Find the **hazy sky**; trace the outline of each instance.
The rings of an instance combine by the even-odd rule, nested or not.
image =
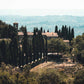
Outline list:
[[[34,16],[39,15],[73,15],[82,16],[80,15],[84,16],[84,0],[0,0],[0,15],[26,15],[31,16],[36,15]]]

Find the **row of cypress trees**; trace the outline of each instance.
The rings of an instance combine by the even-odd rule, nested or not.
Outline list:
[[[1,21],[0,22],[0,62],[2,62],[2,61],[6,63],[7,64],[11,64],[16,65],[17,64],[18,50],[18,38],[17,29],[12,26],[5,23]]]
[[[55,29],[55,33],[59,33],[58,34],[59,37],[65,39],[63,40],[67,40],[71,41],[74,37],[74,28],[69,27],[71,26],[67,27],[65,24],[65,26],[63,25],[61,29],[58,30],[58,26],[56,24]]]
[[[34,28],[34,33],[32,37],[32,45],[29,44],[29,38],[28,40],[29,36],[28,37],[27,32],[26,28],[25,28],[23,40],[22,39],[22,49],[21,51],[20,49],[21,49],[21,47],[19,50],[20,50],[20,52],[19,54],[21,55],[18,56],[21,56],[21,60],[22,60],[21,64],[19,63],[21,65],[27,64],[32,62],[33,61],[37,60],[38,61],[40,57],[41,60],[42,56],[43,53],[43,56],[45,52],[44,49],[45,51],[44,44],[44,39],[42,35],[42,30],[40,29],[39,31],[38,28]],[[23,54],[21,54],[21,53],[22,53]]]
[[[0,43],[0,60],[1,58],[0,62],[4,61],[7,64],[18,65],[22,65],[27,64],[33,62],[31,61],[40,60],[38,59],[43,57],[41,56],[47,56],[47,38],[45,35],[43,38],[42,33],[43,31],[41,26],[41,28],[39,31],[38,28],[34,28],[33,34],[34,33],[32,37],[32,41],[31,44],[33,45],[30,45],[29,40],[29,36],[27,35],[27,31],[25,26],[24,29],[24,33],[23,31],[24,35],[21,44],[19,44],[18,39],[18,30],[12,26],[10,25],[8,25],[4,23],[4,25],[1,21],[0,23],[0,38],[6,38],[6,39],[10,38],[10,42],[7,41],[6,43],[6,41],[2,39],[2,41]],[[72,30],[69,26],[69,28],[66,26],[62,26],[62,30],[58,30],[58,26],[55,27],[55,32],[57,32],[59,36],[60,37],[64,39],[69,39],[71,41],[74,36],[74,30],[72,27]],[[19,46],[22,45],[22,47]]]
[[[39,60],[39,58],[42,58],[42,54],[44,55],[45,52],[43,51],[45,50],[44,43],[44,39],[42,35],[42,27],[39,31],[38,28],[35,28],[34,30],[34,34],[32,38],[32,45],[30,45],[29,40],[29,36],[27,35],[27,31],[25,26],[24,29],[24,33],[23,31],[24,35],[21,43],[23,44],[19,44],[18,39],[18,33],[17,29],[10,25],[4,24],[2,23],[4,22],[1,22],[0,29],[1,30],[0,33],[0,39],[1,37],[0,44],[0,62],[2,62],[2,61],[6,63],[7,64],[16,65],[20,65],[18,66],[30,63],[33,61],[37,60],[35,59]],[[9,38],[10,40],[10,41],[8,40]],[[22,47],[19,46],[22,45]]]

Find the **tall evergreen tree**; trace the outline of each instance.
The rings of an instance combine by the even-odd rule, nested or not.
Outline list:
[[[39,38],[38,42],[39,46],[38,44],[39,49],[39,53],[38,51],[40,59],[42,56],[43,51],[44,47],[44,41],[41,31],[38,31],[38,37],[39,35],[38,40]]]
[[[55,29],[55,33],[58,33],[58,26],[56,24]]]
[[[41,26],[40,32],[41,30],[41,34],[43,32],[43,28]]]
[[[71,27],[69,25],[69,40],[70,42],[72,38],[71,31]]]
[[[35,62],[36,52],[36,48],[35,50],[36,44],[35,46],[36,42],[35,39],[36,41],[35,37],[36,39],[36,29],[34,27],[34,32],[32,41],[33,47],[33,59]]]
[[[45,29],[44,32],[45,34]]]
[[[6,49],[6,45],[4,40],[3,39],[0,45],[1,51],[3,58],[2,57],[3,62],[7,63],[5,62],[7,62],[6,55],[7,54]]]
[[[46,31],[49,32],[49,29]]]
[[[61,37],[62,37],[62,34],[60,29],[58,32],[58,36]]]
[[[74,28],[72,28],[72,38],[74,38]]]
[[[25,59],[26,62],[24,63],[28,64],[28,60],[29,52],[27,51],[29,51],[28,47],[29,47],[28,39],[26,27],[25,28],[24,35],[22,45],[24,55]]]

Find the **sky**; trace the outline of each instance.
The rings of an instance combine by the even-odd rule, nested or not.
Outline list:
[[[23,15],[34,16],[43,15],[41,16],[48,15],[71,15],[80,16],[84,16],[84,0],[0,0],[0,15]]]

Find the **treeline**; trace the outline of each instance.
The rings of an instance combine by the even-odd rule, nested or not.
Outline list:
[[[84,32],[83,34],[78,36],[71,41],[71,45],[73,49],[72,50],[72,54],[74,58],[74,61],[79,61],[79,62],[84,64]]]
[[[43,38],[41,30],[39,30],[36,28],[34,29],[34,33],[33,38],[31,44],[29,43],[29,39],[27,33],[26,27],[24,27],[24,31],[23,34],[24,32],[23,38],[21,44],[18,42],[18,30],[12,26],[10,25],[8,25],[4,23],[1,21],[0,24],[0,31],[1,29],[0,34],[0,39],[1,37],[0,42],[0,63],[2,62],[6,62],[4,63],[14,65],[20,65],[18,66],[23,65],[30,63],[32,63],[32,61],[35,62],[33,61],[38,60],[42,58],[42,54],[43,55],[43,57],[46,52],[46,47],[44,45],[44,38]]]
[[[39,31],[38,28],[34,28],[34,33],[32,37],[32,40],[29,44],[29,41],[26,28],[25,29],[24,36],[22,42],[22,50],[20,52],[24,53],[23,54],[22,56],[26,57],[24,59],[25,60],[24,63],[21,64],[27,64],[33,62],[31,61],[35,62],[37,60],[38,62],[40,58],[41,60],[43,55],[44,57],[46,53],[47,53],[46,48],[48,46],[44,46],[44,37],[43,39],[41,28]],[[23,60],[23,58],[21,59]]]
[[[27,31],[26,27],[24,27],[20,28],[20,31],[22,31],[24,35],[23,36],[22,41],[21,39],[21,43],[19,42],[18,37],[18,32],[17,28],[13,27],[15,26],[9,25],[7,24],[2,22],[1,20],[0,22],[0,62],[2,62],[2,61],[6,63],[7,64],[18,65],[20,65],[18,66],[23,65],[34,62],[37,60],[38,61],[44,57],[46,61],[47,59],[47,53],[48,53],[47,49],[48,51],[47,47],[48,49],[47,44],[47,36],[43,36],[42,33],[43,31],[42,26],[40,29],[36,28],[34,28],[32,39],[31,42],[29,36],[27,35]],[[55,32],[57,32],[59,36],[60,37],[64,39],[69,39],[71,41],[74,36],[74,29],[71,29],[70,26],[68,30],[67,26],[63,26],[62,29],[63,30],[58,30],[58,29],[57,25],[55,28]],[[56,45],[61,44],[58,46],[56,46],[56,51],[59,52],[66,51],[65,47],[67,46],[63,43],[63,41],[62,40],[58,41],[60,39],[58,39],[56,43],[58,42],[58,44]],[[61,46],[63,47],[63,50],[58,47]]]
[[[74,28],[69,27],[71,26],[67,27],[65,24],[65,26],[63,25],[61,29],[58,30],[58,26],[56,24],[55,29],[55,33],[59,33],[58,34],[59,37],[65,39],[63,40],[67,40],[71,41],[74,37]]]
[[[70,48],[69,43],[66,43],[62,40],[64,39],[59,38],[55,38],[57,39],[53,38],[49,40],[48,41],[48,51],[55,53],[54,52],[60,53],[69,52],[70,50]]]
[[[9,25],[1,21],[0,22],[0,38],[8,38],[13,39],[15,35],[16,37],[17,35],[17,29],[16,29],[12,26],[9,24]]]
[[[0,22],[0,62],[2,62],[2,61],[6,63],[12,64],[16,64],[16,62],[18,55],[18,40],[17,29],[12,26],[2,22],[1,20]]]
[[[0,63],[3,62],[5,62],[7,64],[12,64],[16,65],[17,63],[18,58],[17,60],[18,57],[18,34],[17,29],[13,27],[13,26],[9,24],[9,25],[1,21],[0,22]]]
[[[42,33],[42,27],[39,31],[38,28],[34,28],[34,33],[32,41],[33,46],[32,44],[33,48],[34,60],[36,59],[39,60],[37,59],[42,58],[42,54],[46,55],[47,51],[47,45],[48,44],[44,45],[44,39],[46,40],[48,38],[45,38],[47,37],[43,38]],[[46,46],[46,47],[45,48],[45,46]]]

